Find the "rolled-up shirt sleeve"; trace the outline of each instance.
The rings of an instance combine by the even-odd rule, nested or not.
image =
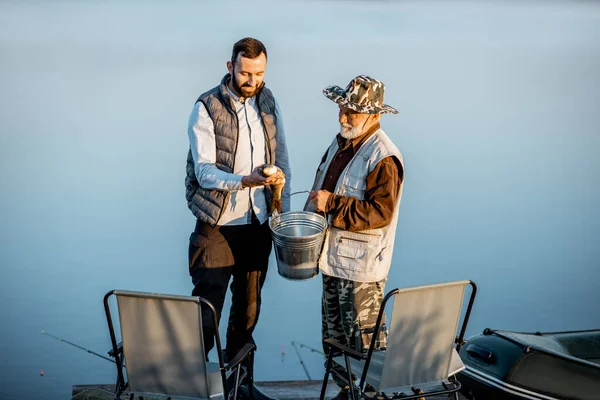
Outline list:
[[[277,145],[275,151],[276,160],[275,164],[282,170],[286,177],[282,198],[282,212],[290,211],[291,205],[291,201],[290,197],[291,191],[291,181],[292,177],[289,158],[285,133],[283,123],[282,113],[278,102],[275,100],[276,133],[276,141]]]
[[[242,175],[232,174],[219,169],[216,165],[216,146],[213,121],[210,117],[206,108],[202,102],[198,101],[195,105],[191,113],[188,125],[188,133],[191,153],[194,163],[194,170],[200,187],[217,190],[230,191],[242,190]]]
[[[331,224],[337,228],[350,231],[359,231],[384,227],[390,223],[399,194],[400,185],[403,179],[403,171],[399,163],[397,164],[393,157],[386,157],[379,162],[367,177],[364,200],[353,197],[331,194],[328,199],[325,210],[332,218]]]

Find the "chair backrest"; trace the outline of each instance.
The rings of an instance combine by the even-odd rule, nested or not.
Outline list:
[[[200,303],[198,297],[178,296],[122,291],[113,291],[117,299],[122,342],[129,387],[132,392],[141,392],[205,398],[209,397],[205,352],[202,337],[202,319]]]
[[[393,309],[389,327],[389,333],[379,388],[380,390],[447,379],[464,297],[465,288],[469,281],[460,281],[405,289],[399,289],[393,304]]]

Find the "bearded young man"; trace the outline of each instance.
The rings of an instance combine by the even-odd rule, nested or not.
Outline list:
[[[197,220],[189,244],[189,270],[194,286],[192,296],[200,296],[212,302],[220,319],[227,288],[231,277],[232,302],[227,330],[225,356],[230,360],[248,343],[253,343],[252,334],[258,321],[261,303],[261,292],[266,276],[272,240],[268,224],[270,196],[269,185],[280,185],[285,181],[282,212],[289,211],[289,198],[291,175],[281,112],[272,92],[263,84],[267,63],[267,51],[262,42],[252,38],[244,38],[234,44],[231,59],[227,64],[228,72],[219,85],[199,96],[194,106],[189,120],[188,131],[190,146],[187,161],[186,196],[188,206]],[[203,330],[206,355],[214,347],[215,329],[208,313],[203,313]],[[281,171],[268,177],[261,175],[263,164],[275,164]],[[255,388],[254,399],[268,398]]]
[[[321,160],[305,210],[326,213],[330,227],[319,261],[323,279],[322,306],[322,340],[331,338],[359,352],[366,353],[370,347],[387,277],[391,263],[394,240],[403,185],[404,171],[401,153],[378,124],[382,113],[399,113],[393,107],[383,104],[384,86],[382,82],[367,76],[361,75],[352,80],[345,89],[332,85],[323,91],[324,95],[339,105],[339,120],[341,129]],[[387,332],[384,318],[382,328],[377,334],[376,350],[386,348]],[[341,389],[334,399],[343,400],[349,398],[348,387],[334,375],[334,379]],[[336,367],[339,372],[343,373],[343,369]]]

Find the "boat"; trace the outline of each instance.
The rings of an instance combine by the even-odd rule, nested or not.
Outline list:
[[[483,333],[467,340],[461,347],[459,353],[466,367],[457,377],[462,385],[461,391],[467,398],[476,400],[517,399],[529,399],[552,400],[558,399],[581,400],[600,400],[600,329],[579,331],[540,333],[521,333],[486,328]]]

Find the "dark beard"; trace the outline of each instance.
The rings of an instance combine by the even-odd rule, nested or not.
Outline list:
[[[239,97],[248,98],[254,97],[261,89],[264,83],[262,83],[251,92],[244,91],[237,80],[235,74],[235,69],[231,75],[232,88],[233,86],[234,91]],[[250,88],[249,84],[242,87],[246,88]]]

